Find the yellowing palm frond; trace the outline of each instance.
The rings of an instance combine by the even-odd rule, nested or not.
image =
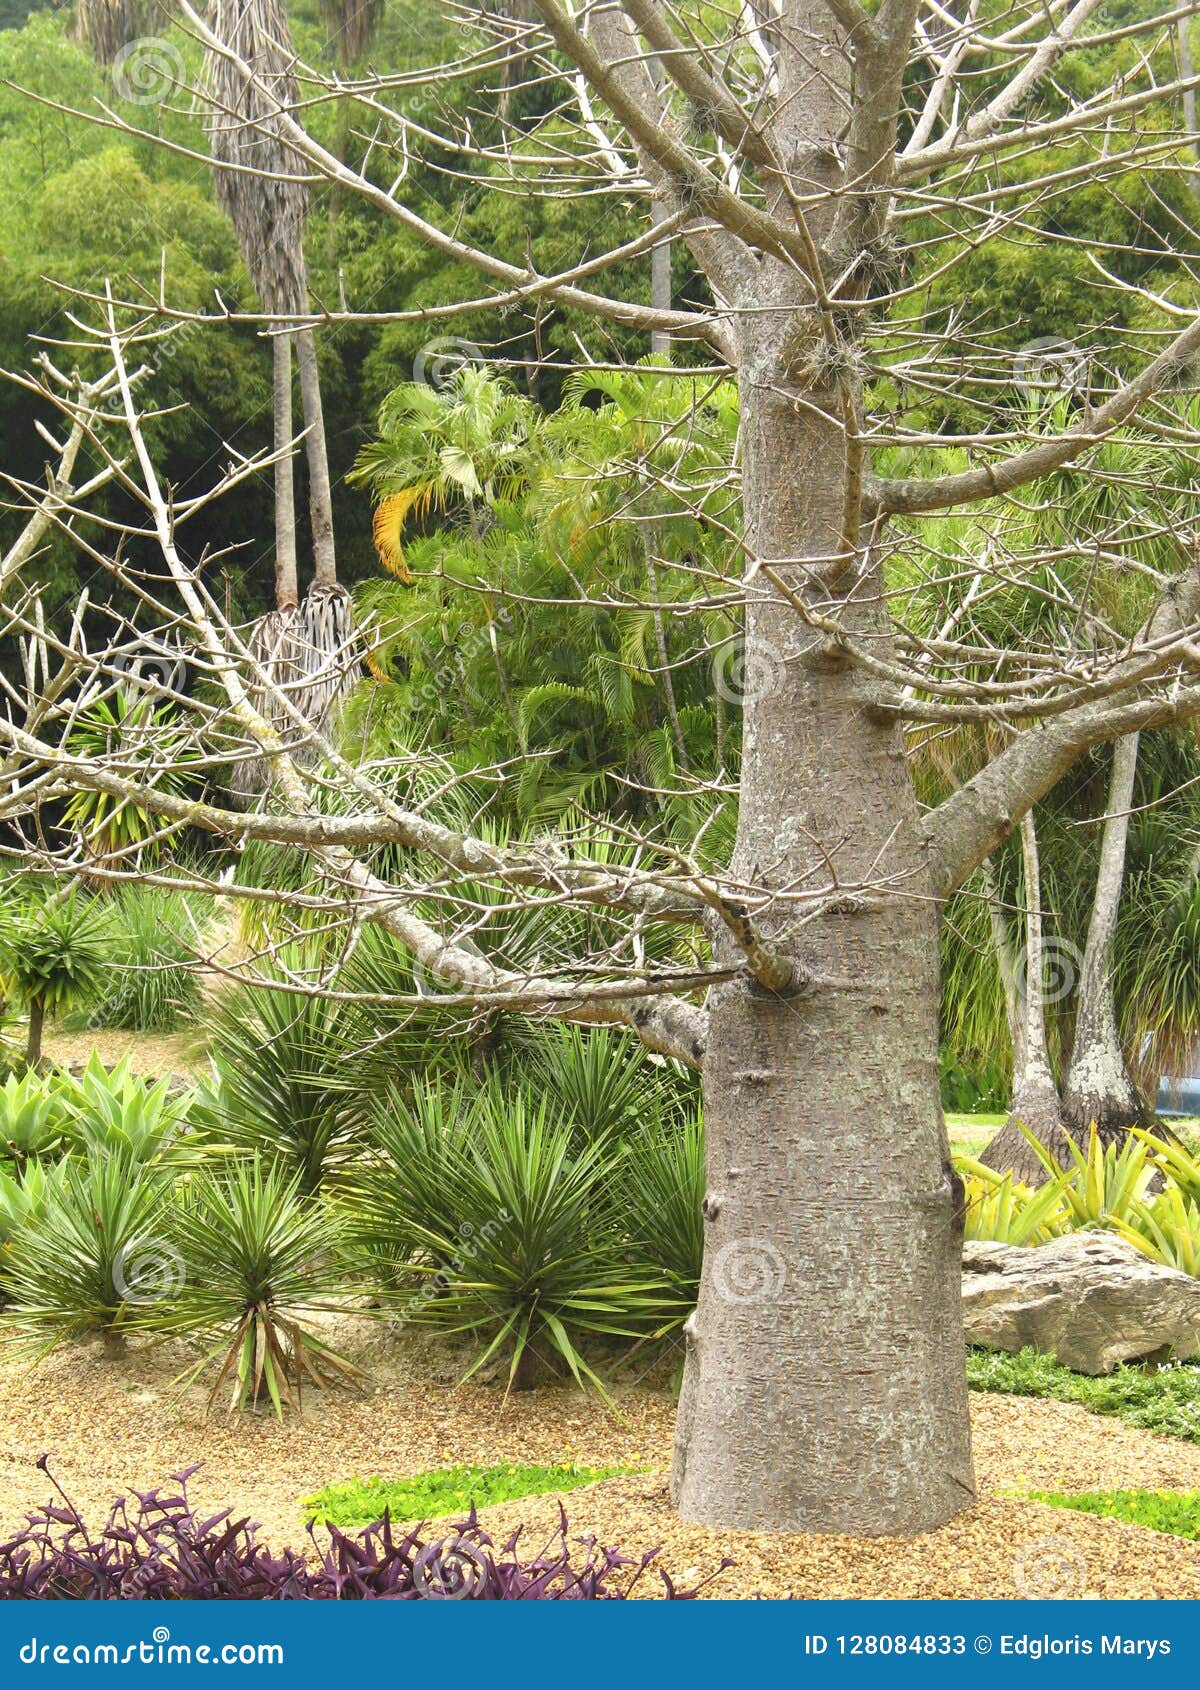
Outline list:
[[[413,578],[405,559],[402,542],[403,530],[410,515],[428,500],[427,490],[419,485],[405,488],[384,498],[374,511],[372,528],[374,544],[381,561],[387,569],[407,585],[413,585]]]

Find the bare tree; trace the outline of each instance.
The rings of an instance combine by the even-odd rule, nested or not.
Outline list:
[[[564,842],[502,849],[440,822],[413,794],[412,772],[351,764],[309,728],[319,764],[293,757],[269,717],[299,716],[182,559],[175,530],[196,515],[160,485],[122,376],[123,418],[151,533],[168,564],[182,624],[225,702],[191,707],[196,740],[213,762],[244,734],[275,769],[270,800],[250,815],[212,801],[183,805],[103,761],[72,758],[41,692],[1,732],[10,816],[43,790],[112,789],[178,823],[307,852],[331,908],[386,927],[455,1003],[625,1025],[648,1044],[702,1069],[709,1164],[703,1285],[688,1331],[672,1493],[686,1519],[763,1529],[910,1532],[936,1527],[973,1499],[960,1303],[961,1189],[952,1171],[938,1091],[939,909],[1088,748],[1200,710],[1200,576],[1189,544],[1169,568],[1145,561],[1117,514],[1102,511],[1068,543],[1097,561],[1090,587],[1057,603],[1049,542],[999,552],[989,538],[997,515],[1062,475],[1090,476],[1109,437],[1138,427],[1191,451],[1178,413],[1200,339],[1193,307],[1120,278],[1120,257],[1098,241],[1090,255],[1106,289],[1137,290],[1150,344],[1045,428],[1004,402],[1020,337],[979,299],[970,323],[929,305],[929,274],[1049,217],[1080,182],[1115,186],[1141,163],[1179,169],[1177,138],[1163,122],[1192,83],[1175,75],[1173,22],[1149,17],[1108,27],[1097,0],[1029,0],[987,19],[928,0],[751,0],[724,9],[648,0],[536,0],[520,51],[563,95],[544,154],[428,132],[393,107],[417,75],[366,77],[352,92],[396,158],[434,141],[468,173],[540,170],[562,193],[638,192],[663,207],[620,247],[545,276],[525,253],[478,249],[407,202],[403,179],[342,163],[304,130],[285,98],[183,0],[188,25],[256,101],[241,101],[242,125],[286,149],[293,173],[323,178],[485,278],[479,300],[446,302],[441,317],[557,301],[629,329],[686,339],[734,372],[740,390],[742,530],[729,532],[730,570],[693,579],[697,608],[731,604],[744,618],[743,746],[737,845],[728,865],[640,839],[623,861]],[[535,913],[567,902],[626,925],[602,949],[519,968],[480,945],[472,879]],[[934,632],[911,612],[914,592],[944,592],[978,574],[982,597],[1036,592],[1056,613],[1018,646],[952,617]],[[605,266],[646,257],[669,236],[684,242],[708,285],[710,306],[641,306],[596,290]],[[905,740],[983,724],[995,730],[996,751],[928,813],[918,805]],[[1067,96],[1061,70],[1073,53],[1127,40],[1139,48],[1113,85]],[[954,395],[974,418],[951,434],[911,422],[907,395]],[[1135,627],[1118,626],[1099,587],[1116,572],[1144,598]],[[276,327],[386,316],[269,308]],[[648,963],[639,938],[652,925],[680,935],[666,961]],[[118,372],[128,357],[114,305],[102,333]],[[369,853],[386,843],[402,868],[377,873]],[[952,544],[940,526],[947,511],[970,515]],[[461,76],[462,64],[426,68],[423,80]],[[109,670],[120,640],[90,667]]]

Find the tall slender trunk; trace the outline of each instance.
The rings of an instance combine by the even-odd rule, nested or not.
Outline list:
[[[755,913],[780,950],[830,979],[808,996],[777,995],[743,981],[714,990],[703,1078],[708,1161],[704,1268],[698,1306],[689,1321],[671,1493],[684,1519],[753,1529],[907,1533],[936,1528],[973,1499],[961,1314],[961,1187],[951,1168],[938,1081],[939,917],[900,731],[870,706],[859,674],[759,578],[747,604],[742,784],[733,874],[778,899]],[[821,588],[812,577],[841,546],[847,469],[835,394],[801,391],[789,377],[788,339],[795,326],[782,314],[744,317],[740,330],[745,518],[752,557],[772,560],[789,587],[885,650],[890,642],[877,574]],[[831,853],[842,881],[871,881],[869,898],[837,898],[800,925],[788,892],[827,880]]]
[[[1124,879],[1129,812],[1132,803],[1140,737],[1135,732],[1115,742],[1094,898],[1080,981],[1073,1048],[1064,1093],[1064,1116],[1067,1127],[1076,1134],[1085,1133],[1093,1122],[1106,1134],[1121,1137],[1124,1129],[1141,1119],[1145,1112],[1124,1058],[1112,985],[1112,954]]]
[[[1184,129],[1189,148],[1196,163],[1200,165],[1200,134],[1198,130],[1197,107],[1197,95],[1195,87],[1185,87],[1182,98]],[[1177,28],[1180,77],[1187,83],[1195,74],[1193,54],[1191,48],[1190,28],[1193,20],[1189,15],[1179,18]],[[1191,169],[1186,178],[1194,194],[1200,197],[1200,170]]]
[[[1025,932],[1024,968],[1015,970],[1016,1012],[1012,1024],[1014,1039],[1014,1071],[1009,1117],[1005,1126],[988,1145],[980,1160],[997,1171],[1010,1171],[1026,1183],[1038,1183],[1045,1171],[1021,1129],[1022,1125],[1051,1147],[1061,1134],[1062,1107],[1049,1056],[1045,1014],[1046,992],[1045,955],[1039,851],[1033,810],[1023,816],[1020,826],[1024,886],[1023,893]]]
[[[331,588],[337,584],[331,489],[315,339],[311,329],[302,329],[295,335],[304,421],[307,431],[305,440],[308,469],[310,513],[314,559],[314,585]]]
[[[40,995],[31,999],[29,1005],[29,1021],[26,1052],[27,1063],[32,1069],[40,1065],[42,1057],[45,1011],[45,999]]]
[[[277,454],[274,473],[275,513],[275,590],[276,608],[281,610],[298,604],[298,579],[293,468],[290,450],[293,433],[292,395],[292,335],[280,333],[273,336],[273,385],[274,449]]]
[[[659,310],[670,310],[672,305],[672,246],[669,240],[659,242],[651,251],[651,305]],[[651,333],[651,353],[660,356],[669,354],[671,350],[671,337],[668,331],[654,329]],[[667,210],[656,200],[651,207],[651,222],[657,226],[667,220]]]

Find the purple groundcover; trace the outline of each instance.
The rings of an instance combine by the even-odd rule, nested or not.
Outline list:
[[[171,1488],[134,1494],[135,1505],[120,1497],[99,1532],[89,1527],[50,1472],[47,1456],[37,1463],[50,1479],[59,1498],[28,1517],[27,1527],[0,1547],[0,1599],[73,1600],[620,1600],[628,1597],[659,1551],[653,1550],[634,1560],[585,1538],[577,1546],[582,1559],[573,1565],[565,1512],[560,1508],[560,1527],[541,1551],[524,1558],[517,1532],[499,1549],[477,1521],[474,1510],[447,1535],[427,1538],[420,1527],[397,1536],[386,1518],[352,1537],[328,1524],[324,1542],[309,1528],[315,1555],[286,1550],[276,1555],[256,1540],[256,1525],[227,1511],[208,1518],[197,1517],[188,1501],[187,1484],[196,1466],[171,1477]],[[692,1600],[703,1586],[681,1590],[658,1568],[667,1600]]]

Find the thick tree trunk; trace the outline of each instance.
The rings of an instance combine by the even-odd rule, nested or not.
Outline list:
[[[1119,739],[1115,744],[1093,905],[1080,981],[1073,1049],[1064,1094],[1064,1122],[1075,1136],[1085,1135],[1093,1122],[1105,1137],[1122,1138],[1125,1129],[1144,1118],[1145,1110],[1126,1065],[1118,1024],[1112,984],[1112,954],[1124,878],[1129,812],[1133,798],[1139,737],[1136,733]]]
[[[756,912],[781,949],[832,980],[805,997],[782,997],[745,983],[714,991],[704,1081],[708,1165],[705,1260],[698,1307],[691,1318],[671,1491],[684,1519],[764,1530],[908,1533],[935,1528],[973,1500],[961,1310],[961,1188],[952,1172],[938,1093],[938,913],[918,835],[918,811],[899,731],[866,704],[857,675],[759,575],[748,591],[742,783],[734,874],[778,895],[774,908]],[[877,579],[865,576],[824,589],[809,574],[841,548],[846,478],[836,395],[802,393],[786,379],[788,323],[778,316],[743,327],[742,395],[745,510],[752,556],[772,562],[791,589],[887,647]],[[800,927],[786,893],[826,881],[831,859],[841,883],[871,882],[869,896],[840,899]]]
[[[1015,1010],[1011,1023],[1014,1039],[1013,1085],[1008,1122],[985,1149],[980,1160],[998,1171],[1010,1172],[1027,1184],[1039,1184],[1046,1173],[1020,1127],[1024,1126],[1050,1148],[1061,1138],[1062,1106],[1050,1061],[1045,1022],[1046,984],[1039,853],[1033,811],[1028,811],[1021,822],[1025,931],[1024,968],[1014,970]],[[1001,952],[1000,963],[1003,971],[1006,959]]]
[[[315,340],[311,329],[297,332],[296,342],[302,404],[306,431],[305,441],[309,480],[309,500],[314,559],[314,583],[320,587],[334,587],[337,583],[331,488]]]
[[[273,425],[274,449],[277,455],[274,472],[275,512],[275,586],[276,608],[282,610],[298,605],[298,578],[293,470],[290,449],[293,433],[292,388],[292,335],[280,333],[273,336]]]

